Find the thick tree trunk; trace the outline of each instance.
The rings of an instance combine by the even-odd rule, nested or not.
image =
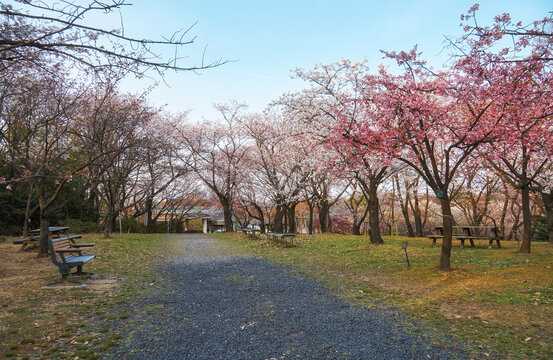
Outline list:
[[[225,232],[234,232],[232,217],[232,209],[231,204],[229,200],[225,198],[220,198],[220,202],[223,207],[224,217],[225,228]]]
[[[325,233],[329,232],[329,210],[330,208],[327,200],[320,200],[318,204],[319,216],[319,220],[321,229],[321,233]]]
[[[360,222],[358,221],[358,217],[357,213],[354,213],[353,215],[352,228],[352,234],[355,235],[360,235]]]
[[[273,218],[273,231],[278,233],[282,233],[283,231],[283,225],[282,221],[284,216],[285,206],[281,205],[277,205],[279,206],[276,206],[276,210],[275,214]]]
[[[523,253],[530,253],[531,248],[532,228],[531,216],[530,203],[530,190],[528,185],[521,186],[521,200],[523,220],[523,238],[521,246],[518,252]]]
[[[153,201],[151,198],[147,198],[145,202],[145,215],[147,219],[147,223],[146,230],[147,233],[155,233],[156,223],[153,218],[153,208],[152,210],[153,205]]]
[[[368,194],[368,198],[369,224],[369,232],[370,242],[374,244],[383,244],[384,242],[381,236],[380,231],[379,206],[379,202],[377,194],[377,184],[375,180],[371,178],[369,182]]]
[[[440,259],[439,270],[451,270],[451,258],[453,223],[453,218],[451,210],[450,198],[446,198],[440,199],[441,209],[442,207],[443,224],[442,222],[443,230],[443,238]]]
[[[262,208],[258,205],[254,203],[252,204],[258,213],[257,221],[258,219],[260,222],[260,229],[262,233],[265,233],[266,231],[264,214]]]
[[[287,212],[288,214],[288,233],[296,233],[296,224],[295,217],[296,203],[291,203],[293,204],[289,204]]]

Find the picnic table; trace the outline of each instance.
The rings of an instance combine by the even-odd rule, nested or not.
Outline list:
[[[266,232],[266,234],[269,238],[269,239],[273,241],[282,243],[288,247],[293,247],[294,245],[294,240],[296,236],[295,234],[287,233]]]
[[[243,227],[242,232],[251,236],[252,238],[252,239],[256,237],[256,233],[261,233],[261,231],[260,229],[250,228],[244,228]]]
[[[70,228],[62,226],[55,227],[48,227],[48,240],[57,239],[61,239],[70,241],[72,247],[80,248],[81,247],[91,247],[95,245],[94,243],[82,244],[76,243],[75,239],[82,238],[82,235],[70,235],[68,231]],[[40,238],[40,228],[27,231],[29,233],[28,237],[14,241],[13,244],[22,244],[21,250],[33,249],[38,246],[38,241]]]
[[[460,241],[463,248],[465,240],[469,240],[472,248],[475,246],[474,241],[480,239],[487,240],[489,244],[488,248],[492,248],[494,240],[496,241],[497,247],[501,247],[500,242],[503,238],[498,227],[494,226],[475,226],[464,225],[460,226],[454,226],[452,235],[453,239],[461,240]],[[437,226],[435,229],[435,234],[429,235],[427,237],[433,240],[433,246],[435,246],[437,239],[443,239],[443,226]]]

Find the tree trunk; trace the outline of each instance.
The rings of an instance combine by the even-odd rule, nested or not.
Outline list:
[[[24,222],[23,227],[23,236],[24,238],[28,236],[28,230],[30,218],[32,214],[31,209],[32,198],[33,192],[32,184],[30,182],[29,185],[29,192],[27,201],[26,206]]]
[[[296,224],[295,217],[296,203],[290,203],[288,207],[288,233],[296,233]]]
[[[374,244],[382,244],[384,243],[380,233],[379,205],[379,202],[377,194],[377,184],[376,180],[371,177],[369,183],[369,189],[367,196],[369,216],[369,232],[370,242]]]
[[[313,204],[312,202],[308,200],[307,202],[309,209],[309,216],[308,229],[308,233],[311,235],[313,235],[313,229],[314,213]]]
[[[553,191],[548,192],[540,191],[541,198],[545,209],[547,221],[547,226],[546,230],[547,230],[548,243],[553,246]]]
[[[523,220],[523,238],[521,246],[518,252],[523,253],[530,253],[531,246],[532,230],[531,214],[530,205],[530,190],[527,184],[521,187],[521,200]]]
[[[442,208],[443,223],[442,222],[443,230],[443,237],[440,260],[439,269],[448,271],[451,270],[451,259],[453,218],[452,214],[451,209],[450,199],[447,197],[439,200]]]
[[[276,208],[275,216],[273,218],[273,231],[278,233],[282,233],[283,231],[283,225],[282,221],[284,216],[285,206],[281,205],[277,205]]]
[[[354,218],[352,232],[353,235],[361,235],[361,227],[363,224],[369,211],[369,207],[367,206],[364,211],[363,215],[359,219],[356,211],[354,214]]]
[[[325,233],[329,232],[329,208],[330,208],[327,200],[320,200],[318,204],[319,216],[319,220],[321,229],[321,233]]]
[[[410,203],[410,187],[405,179],[404,181],[405,187],[406,196],[405,194],[405,202],[403,199],[400,189],[399,175],[396,175],[395,178],[400,206],[406,225],[408,237],[414,237],[415,233],[412,225],[410,220],[408,204]]]
[[[108,212],[105,217],[104,226],[104,238],[108,239],[109,238],[113,228],[113,220],[114,216],[113,215],[114,211],[111,209],[109,209]]]
[[[47,206],[46,191],[44,181],[45,180],[41,178],[40,183],[37,187],[37,191],[40,209],[40,231],[39,248],[39,252],[38,256],[47,256],[48,254],[49,220],[47,210]]]
[[[220,202],[223,207],[224,214],[225,232],[234,232],[232,217],[232,209],[231,204],[229,200],[225,198],[220,198]]]
[[[501,213],[499,224],[499,228],[501,233],[504,237],[505,241],[506,240],[506,234],[505,221],[508,209],[509,202],[510,196],[509,198],[509,193],[506,182],[504,185],[504,190],[503,194],[505,198],[504,201]]]

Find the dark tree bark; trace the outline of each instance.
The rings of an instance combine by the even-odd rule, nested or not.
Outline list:
[[[220,202],[223,208],[224,215],[225,231],[226,232],[234,232],[234,230],[232,218],[232,206],[230,202],[227,198],[219,197]]]
[[[367,200],[367,204],[369,216],[369,232],[370,242],[374,244],[383,244],[384,242],[381,236],[380,229],[380,213],[378,195],[377,191],[379,185],[384,178],[386,173],[386,169],[382,169],[377,175],[368,177],[368,185],[365,180],[358,178],[360,185]]]
[[[439,267],[440,270],[451,270],[451,256],[453,224],[454,220],[452,215],[451,208],[450,200],[446,195],[446,198],[440,199],[440,203],[442,211],[443,221],[443,240],[441,250],[440,260]]]
[[[519,248],[518,252],[523,253],[530,253],[531,248],[532,230],[531,216],[530,201],[530,187],[526,184],[521,187],[521,200],[523,220],[523,237],[520,249]]]
[[[288,205],[287,213],[288,223],[288,233],[295,233],[297,232],[297,228],[295,218],[296,207],[297,205],[296,203],[292,203]]]
[[[328,200],[319,200],[317,203],[319,220],[321,233],[325,233],[329,232],[329,212],[330,208],[329,205]]]
[[[306,201],[308,205],[309,211],[308,231],[310,235],[313,235],[314,233],[313,229],[314,219],[314,206],[313,201],[308,199]]]
[[[541,198],[545,209],[547,221],[547,225],[548,243],[553,246],[553,191],[551,190],[547,192],[545,191],[540,191]]]

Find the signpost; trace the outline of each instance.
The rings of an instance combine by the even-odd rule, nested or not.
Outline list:
[[[401,247],[405,252],[405,254],[407,262],[408,267],[410,267],[410,265],[407,252],[408,241],[404,241],[404,243],[403,241]]]

